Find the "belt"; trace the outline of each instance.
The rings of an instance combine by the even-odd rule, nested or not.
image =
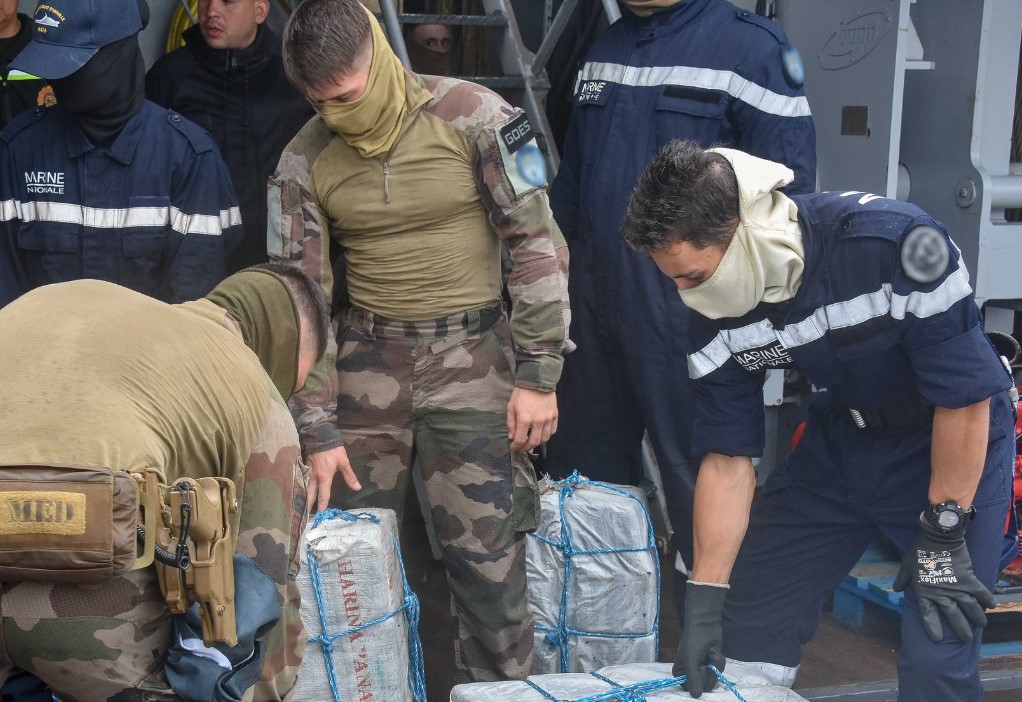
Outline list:
[[[932,423],[934,406],[920,402],[911,402],[873,410],[859,410],[847,408],[856,427],[862,430],[883,430],[915,427],[926,424]]]

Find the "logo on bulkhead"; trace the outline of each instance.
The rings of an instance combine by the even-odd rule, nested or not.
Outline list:
[[[887,34],[892,24],[891,16],[884,10],[861,15],[840,24],[839,29],[829,37],[818,53],[819,66],[825,70],[839,70],[851,66],[864,58],[878,46]]]
[[[26,191],[31,194],[63,194],[65,185],[65,172],[38,171],[24,172],[26,188]]]

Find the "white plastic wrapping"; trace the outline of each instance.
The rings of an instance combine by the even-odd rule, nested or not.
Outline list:
[[[403,606],[404,593],[399,556],[394,544],[398,532],[394,511],[378,509],[362,509],[354,514],[372,514],[380,521],[331,519],[305,532],[301,546],[301,568],[297,580],[301,593],[301,617],[309,638],[321,636],[324,630],[313,585],[308,556],[309,550],[316,556],[328,637],[356,627],[397,610]],[[402,611],[391,618],[333,642],[332,664],[340,700],[384,700],[396,702],[412,702],[413,696],[409,688],[408,623]],[[335,699],[329,680],[323,648],[316,642],[309,642],[299,670],[294,698],[295,702],[325,702]]]
[[[625,634],[629,638],[610,638],[569,633],[565,639],[568,651],[568,667],[564,672],[588,672],[610,665],[641,662],[651,663],[657,659],[657,637],[659,576],[657,554],[652,545],[645,495],[635,487],[612,486],[635,497],[583,481],[564,499],[564,512],[573,547],[578,550],[639,549],[634,551],[574,555],[568,587],[565,626],[570,629],[598,634]],[[558,629],[565,573],[565,552],[536,536],[562,543],[559,489],[565,482],[542,485],[540,523],[536,533],[527,540],[526,562],[530,605],[536,624],[533,674],[562,673],[560,641],[545,628]]]
[[[452,691],[450,702],[493,702],[497,700],[519,702],[549,702],[549,698],[522,681],[507,681],[458,685]],[[766,679],[753,668],[738,662],[730,662],[724,672],[725,677],[733,683],[747,702],[806,702],[802,697],[788,688],[769,685]],[[556,699],[567,702],[584,699],[613,689],[610,684],[589,674],[573,673],[565,674],[531,676],[530,680]],[[670,663],[646,663],[611,666],[598,670],[598,674],[622,686],[672,677]],[[645,694],[644,698],[651,702],[674,702],[693,699],[680,687],[674,687]],[[700,702],[737,702],[738,698],[725,686],[718,684],[714,690],[700,696]]]

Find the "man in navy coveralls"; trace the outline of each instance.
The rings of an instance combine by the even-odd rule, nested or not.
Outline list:
[[[894,589],[905,591],[899,664],[899,701],[982,700],[978,667],[980,637],[1001,555],[1006,510],[1010,499],[1014,438],[1009,376],[986,336],[959,251],[940,224],[914,205],[855,191],[788,196],[779,191],[794,177],[788,167],[725,148],[705,150],[693,142],[674,141],[659,154],[640,179],[627,211],[623,232],[630,247],[649,256],[675,284],[690,310],[688,367],[697,401],[692,450],[701,460],[695,499],[695,560],[685,599],[685,626],[675,669],[694,698],[711,688],[726,657],[756,663],[776,683],[792,684],[802,646],[813,636],[824,602],[878,533],[887,536],[905,556]],[[764,445],[763,382],[767,368],[795,368],[807,374],[815,386],[804,437],[794,452],[772,473],[754,506],[755,475],[750,457],[761,455]]]

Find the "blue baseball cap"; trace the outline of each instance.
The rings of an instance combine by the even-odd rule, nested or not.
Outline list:
[[[142,12],[138,0],[46,0],[37,4],[33,20],[32,39],[11,63],[9,67],[46,79],[65,78],[78,70],[95,55],[98,49],[137,33],[143,28]]]

